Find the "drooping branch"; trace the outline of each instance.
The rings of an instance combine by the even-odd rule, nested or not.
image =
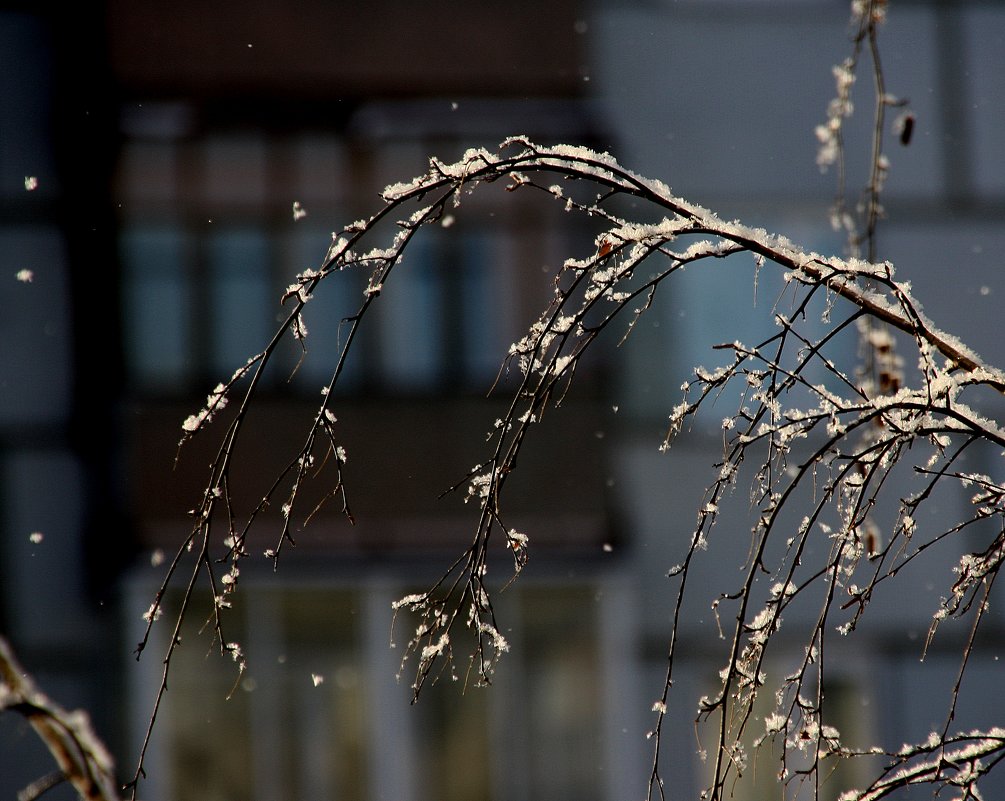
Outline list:
[[[338,234],[320,268],[303,272],[285,294],[288,314],[267,347],[210,396],[205,408],[185,422],[185,439],[203,432],[232,395],[241,398],[223,436],[189,541],[199,545],[180,613],[185,615],[197,575],[205,571],[212,586],[214,627],[224,650],[236,647],[223,637],[222,614],[248,551],[250,530],[268,505],[282,501],[283,521],[278,542],[265,553],[273,562],[292,541],[292,524],[305,483],[318,480],[318,464],[334,465],[333,485],[350,520],[332,394],[357,334],[379,297],[394,290],[395,275],[416,232],[462,207],[466,195],[501,185],[512,193],[544,192],[570,212],[606,222],[587,257],[567,259],[555,276],[553,296],[527,332],[503,355],[504,368],[518,376],[505,413],[494,424],[482,463],[456,485],[477,509],[471,543],[430,589],[398,600],[394,608],[419,617],[405,653],[415,658],[414,695],[456,659],[455,633],[466,628],[473,639],[472,667],[479,680],[489,682],[497,657],[509,648],[497,624],[485,577],[491,543],[498,542],[512,554],[517,573],[526,561],[531,537],[508,526],[503,489],[533,426],[565,397],[578,365],[597,340],[619,324],[624,332],[651,309],[657,289],[689,267],[747,252],[753,268],[768,261],[784,272],[790,313],[775,312],[778,333],[758,344],[721,344],[733,362],[715,370],[698,369],[671,417],[666,447],[728,386],[740,387],[741,404],[724,422],[724,450],[680,569],[665,689],[658,710],[657,739],[668,707],[687,577],[712,537],[719,510],[749,466],[755,512],[750,554],[740,587],[721,596],[737,608],[727,643],[722,686],[699,705],[699,718],[718,721],[712,797],[724,796],[730,777],[742,774],[754,700],[765,686],[765,655],[786,610],[824,587],[802,667],[777,687],[778,705],[766,735],[784,739],[783,777],[819,779],[819,771],[787,767],[806,749],[837,756],[851,753],[825,721],[822,658],[826,627],[850,608],[839,626],[850,635],[879,587],[928,550],[931,541],[917,537],[916,513],[936,484],[977,482],[993,497],[1002,488],[990,478],[955,472],[950,466],[953,442],[1005,445],[1005,431],[973,410],[968,398],[982,387],[1005,392],[1005,374],[925,318],[908,285],[895,279],[893,265],[807,252],[780,236],[729,221],[674,195],[664,184],[629,172],[608,155],[573,146],[542,146],[516,136],[495,150],[471,150],[453,164],[433,159],[426,174],[384,190],[381,210]],[[349,333],[308,434],[259,503],[242,517],[231,496],[230,469],[262,377],[284,336],[306,337],[301,314],[323,283],[362,269],[369,278],[357,311],[344,322]],[[841,364],[840,336],[868,319],[888,324],[918,350],[918,381],[880,392],[855,380],[853,365]],[[871,520],[895,467],[907,453],[925,448],[929,457],[916,465],[923,488],[901,499],[898,521],[884,542]],[[983,555],[961,560],[961,574],[944,615],[965,614],[966,600],[1001,564],[1000,534]],[[662,215],[660,222],[634,223],[616,212],[626,198]],[[825,559],[811,568],[804,559],[809,542],[820,535],[832,544]],[[789,518],[807,492],[816,499],[792,536]],[[980,519],[1002,516],[999,502],[978,503]],[[754,583],[765,574],[773,579],[770,595],[759,601]],[[823,334],[804,325],[824,305]],[[158,604],[185,554],[182,550],[157,598]],[[663,792],[655,762],[649,792]],[[166,672],[176,642],[173,637],[164,660]],[[959,531],[962,522],[935,537]]]

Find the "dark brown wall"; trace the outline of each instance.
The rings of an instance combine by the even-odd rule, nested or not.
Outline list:
[[[345,2],[261,0],[246,2],[185,2],[113,0],[107,5],[112,66],[127,92],[215,93],[251,89],[300,96],[366,96],[391,94],[475,92],[480,95],[570,95],[581,90],[579,38],[575,32],[578,3],[568,0],[553,0],[547,3],[524,0],[502,4],[467,0],[427,3],[387,0],[383,2]]]

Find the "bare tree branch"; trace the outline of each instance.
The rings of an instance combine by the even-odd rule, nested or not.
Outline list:
[[[120,798],[115,778],[113,761],[104,744],[95,733],[85,711],[66,711],[39,690],[31,677],[19,664],[9,643],[0,636],[0,712],[15,712],[27,719],[52,756],[58,768],[55,772],[39,778],[19,793],[19,801],[33,799],[57,784],[66,781],[72,785],[80,798],[86,801],[116,801]]]
[[[399,599],[392,609],[417,621],[401,665],[412,670],[413,700],[460,658],[457,640],[466,635],[471,642],[467,672],[486,684],[508,644],[500,632],[486,578],[492,543],[513,556],[514,578],[527,561],[533,534],[509,527],[503,491],[533,428],[562,403],[584,355],[605,335],[631,347],[629,332],[651,310],[660,287],[720,258],[752,276],[768,262],[782,273],[784,288],[770,315],[778,331],[759,343],[709,343],[728,363],[717,368],[696,368],[668,422],[665,451],[718,399],[739,398],[722,421],[722,450],[678,566],[667,572],[675,584],[663,691],[657,703],[648,797],[666,799],[660,766],[665,717],[683,708],[714,741],[706,799],[722,799],[748,769],[751,751],[773,742],[780,750],[778,778],[793,797],[807,787],[813,798],[836,761],[885,757],[888,761],[865,791],[847,791],[844,799],[879,799],[909,784],[951,785],[978,799],[977,781],[1002,759],[1002,732],[952,732],[957,701],[991,588],[1005,557],[1005,487],[991,476],[960,468],[962,454],[1005,447],[1005,428],[978,410],[1005,392],[1005,374],[925,316],[908,283],[897,278],[892,263],[875,261],[875,234],[887,164],[882,150],[885,110],[902,103],[886,94],[876,37],[886,3],[855,2],[853,55],[835,69],[837,94],[819,131],[822,165],[839,164],[839,197],[833,216],[850,237],[847,257],[823,256],[758,228],[728,221],[622,166],[610,155],[568,145],[543,146],[523,137],[508,138],[495,150],[471,149],[454,163],[432,158],[424,175],[384,189],[380,210],[337,233],[320,267],[303,272],[284,294],[287,313],[268,345],[208,395],[206,406],[183,423],[183,442],[205,431],[233,397],[239,399],[226,425],[189,536],[175,556],[149,613],[151,625],[176,574],[189,570],[133,786],[134,795],[181,627],[201,576],[213,593],[210,620],[221,649],[243,665],[240,646],[225,639],[223,620],[255,527],[268,507],[280,502],[283,519],[274,545],[263,552],[275,564],[290,545],[304,486],[317,482],[351,522],[344,472],[346,461],[331,400],[358,332],[380,297],[395,290],[395,276],[416,233],[458,211],[472,192],[545,193],[568,211],[604,225],[583,256],[567,259],[554,275],[552,297],[524,335],[500,357],[513,386],[498,381],[494,391],[510,393],[505,413],[492,426],[481,462],[453,486],[473,508],[471,543],[427,590]],[[930,557],[937,545],[955,549],[956,576],[933,615],[930,640],[944,619],[969,617],[971,624],[942,732],[896,753],[849,744],[831,723],[826,691],[833,634],[853,636],[885,587],[909,565]],[[303,443],[293,446],[275,480],[251,509],[236,508],[230,472],[264,373],[287,334],[304,345],[303,311],[322,284],[361,269],[368,279],[357,311],[342,322],[348,334]],[[679,699],[674,691],[683,631],[695,593],[693,573],[718,538],[717,521],[741,481],[748,484],[750,543],[736,587],[724,588],[712,604],[721,632],[719,686],[702,699]],[[870,176],[856,222],[844,198],[844,121],[851,113],[851,91],[863,52],[871,57],[875,102]],[[787,676],[769,670],[783,620],[797,605],[815,610],[795,635],[803,655]],[[926,530],[919,513],[938,492],[967,490],[972,507],[955,521]],[[859,338],[868,368],[847,353],[847,340]],[[618,214],[625,199],[640,209],[637,223]],[[913,353],[918,369],[908,374],[898,348]],[[981,548],[971,553],[962,531],[983,539]],[[772,709],[765,717],[754,711],[758,699]]]

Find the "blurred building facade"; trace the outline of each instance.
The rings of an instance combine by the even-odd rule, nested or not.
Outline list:
[[[116,2],[66,17],[27,10],[0,14],[4,62],[2,348],[3,541],[0,623],[42,685],[64,705],[90,708],[129,776],[160,677],[163,630],[138,665],[129,658],[168,558],[183,539],[212,454],[212,427],[178,454],[181,420],[270,337],[283,290],[299,271],[320,264],[334,229],[374,212],[381,187],[423,172],[429,154],[449,158],[516,133],[610,150],[632,169],[667,180],[683,196],[826,253],[844,245],[826,223],[835,177],[817,172],[812,131],[833,92],[830,68],[848,53],[846,2],[534,3],[275,3],[197,7]],[[230,637],[244,644],[250,668],[242,678],[194,630],[179,653],[147,763],[143,797],[153,799],[606,799],[642,797],[647,776],[649,708],[661,689],[671,594],[665,572],[677,561],[719,444],[713,431],[670,458],[656,453],[666,416],[691,366],[709,362],[708,344],[761,329],[752,284],[696,275],[650,317],[621,352],[598,356],[525,456],[507,508],[533,542],[531,565],[495,607],[511,645],[491,689],[465,691],[447,675],[412,706],[408,667],[397,681],[409,620],[391,630],[391,602],[433,580],[464,546],[473,520],[460,497],[437,498],[470,468],[503,400],[485,399],[502,357],[549,296],[546,268],[592,250],[594,231],[546,205],[515,203],[501,191],[464,199],[452,230],[420,240],[350,362],[335,405],[346,432],[352,527],[335,510],[313,521],[275,574],[267,560],[245,565]],[[892,157],[880,254],[905,267],[930,314],[1000,365],[1000,254],[1005,248],[1004,9],[993,3],[916,2],[894,5],[883,43],[888,87],[908,95],[920,123],[913,145]],[[950,648],[919,669],[915,611],[937,605],[941,574],[853,652],[833,691],[847,698],[842,730],[888,742],[945,714],[916,703],[956,668]],[[259,420],[240,460],[245,503],[253,503],[297,444],[331,372],[341,318],[353,311],[364,285],[347,277],[311,301],[307,359],[293,346],[265,389]],[[48,770],[26,733],[0,728],[0,795]],[[687,720],[670,732],[666,759],[681,798],[696,795],[704,773]],[[704,644],[711,620],[697,619],[684,631],[692,657],[681,676],[697,690],[716,681]],[[961,703],[959,718],[975,725],[1005,720],[1005,703],[992,694]],[[989,688],[1001,679],[991,649],[973,669]],[[757,799],[775,791],[768,771],[746,790]],[[726,568],[710,565],[708,586],[729,587]],[[943,291],[950,258],[955,292]],[[266,520],[259,552],[273,545]],[[725,533],[745,549],[748,533]]]

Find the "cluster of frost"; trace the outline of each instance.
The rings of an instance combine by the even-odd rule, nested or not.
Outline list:
[[[629,330],[646,313],[661,282],[698,262],[745,252],[754,254],[757,267],[770,260],[785,274],[785,287],[773,314],[776,333],[757,345],[736,340],[715,346],[733,360],[722,367],[697,368],[671,413],[664,451],[694,417],[736,387],[741,400],[721,421],[722,459],[701,503],[691,538],[682,540],[688,558],[672,574],[684,581],[693,558],[714,542],[720,507],[750,466],[751,542],[749,578],[736,597],[750,602],[737,617],[717,696],[700,700],[699,717],[715,713],[741,721],[736,738],[721,734],[717,755],[739,774],[749,762],[740,737],[768,680],[765,655],[789,605],[811,585],[827,589],[826,606],[798,670],[783,679],[760,740],[780,736],[788,752],[813,760],[845,754],[837,730],[824,724],[821,697],[812,690],[828,621],[841,613],[842,631],[849,634],[879,581],[885,581],[911,546],[926,488],[902,499],[894,530],[883,530],[871,514],[880,488],[916,443],[935,445],[931,460],[919,463],[918,475],[975,484],[975,517],[1003,514],[1005,491],[986,476],[951,473],[953,443],[983,440],[1005,445],[1005,431],[976,412],[967,394],[981,387],[1005,388],[1005,374],[987,366],[961,342],[934,327],[887,262],[821,256],[756,227],[728,221],[671,193],[667,186],[624,169],[611,155],[568,145],[541,147],[525,137],[512,137],[495,152],[474,148],[452,163],[431,158],[426,174],[384,189],[382,210],[335,233],[324,265],[301,273],[286,292],[296,307],[285,324],[301,340],[307,333],[299,312],[323,279],[347,268],[365,269],[365,290],[349,336],[388,286],[412,238],[426,224],[450,225],[462,197],[480,185],[506,178],[508,191],[542,191],[573,212],[605,222],[590,254],[563,262],[546,308],[509,350],[505,367],[515,362],[523,378],[508,410],[488,433],[494,453],[456,485],[481,512],[474,542],[431,590],[396,600],[393,611],[418,617],[405,653],[415,661],[414,693],[452,664],[465,628],[476,644],[471,669],[483,683],[509,644],[498,629],[485,581],[490,540],[513,554],[517,574],[527,560],[529,537],[502,524],[502,489],[530,425],[558,402],[586,349],[613,320]],[[315,464],[314,435],[326,436],[338,470],[347,456],[334,437],[335,416],[327,406],[340,361],[305,447],[288,469],[293,486],[282,508],[286,540],[299,489]],[[982,552],[961,557],[956,584],[943,605],[943,617],[968,606],[978,587],[997,572],[1005,558],[1004,536]],[[818,134],[822,169],[840,159],[842,126],[852,111],[853,59],[834,68],[837,91]],[[876,369],[868,376],[840,364],[833,341],[859,318],[860,334]],[[659,209],[657,222],[638,223],[617,217],[605,200],[622,195]],[[238,375],[209,395],[205,408],[185,421],[184,430],[193,434],[221,408]],[[892,330],[917,347],[920,380],[910,387]],[[241,540],[231,541],[231,569],[219,578],[218,612],[237,582]],[[805,489],[814,498],[811,511],[792,520],[790,499]],[[758,606],[753,595],[759,571],[771,575],[767,597]],[[222,485],[231,455],[228,447],[214,468],[214,491]],[[370,246],[383,219],[398,225],[381,246]],[[884,4],[861,2],[861,13],[874,22]],[[200,525],[206,526],[218,497],[207,493]],[[832,322],[831,312],[847,301],[852,312],[844,321]],[[805,567],[813,550],[824,560],[811,576]],[[888,166],[880,159],[874,175],[876,193]],[[812,303],[822,303],[824,311],[808,324]],[[889,571],[863,570],[871,559]],[[582,187],[602,190],[584,201]],[[663,718],[666,694],[653,708]]]
[[[197,431],[206,423],[212,420],[214,415],[226,405],[228,400],[226,396],[227,387],[221,382],[207,398],[206,404],[197,414],[188,416],[181,426],[186,433],[193,433]]]
[[[815,131],[818,142],[817,164],[823,172],[836,162],[841,152],[841,134],[844,121],[853,114],[853,104],[851,98],[851,90],[856,79],[851,60],[846,60],[840,64],[832,67],[836,85],[836,95],[828,105],[826,122],[817,126]]]
[[[897,753],[891,766],[865,790],[850,790],[839,795],[839,801],[878,801],[899,789],[916,785],[941,785],[948,788],[957,788],[960,794],[952,797],[977,801],[983,801],[984,797],[976,783],[1005,756],[1005,729],[996,726],[986,730],[978,730],[947,736],[932,731],[926,741],[915,745],[905,744]]]
[[[852,10],[852,22],[857,25],[880,24],[886,21],[887,5],[886,0],[852,0],[851,6]]]

